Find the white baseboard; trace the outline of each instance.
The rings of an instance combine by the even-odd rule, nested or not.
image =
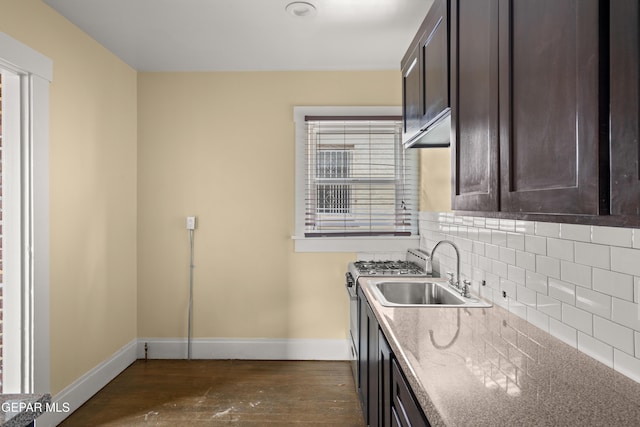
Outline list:
[[[349,360],[350,353],[347,339],[258,339],[213,338],[209,339],[193,339],[191,350],[192,359],[242,359],[265,360]],[[147,344],[147,358],[152,359],[187,359],[187,340],[183,338],[139,338],[138,343],[137,359],[145,359],[145,344]]]
[[[139,338],[131,341],[112,356],[82,376],[53,397],[51,407],[58,410],[43,413],[36,421],[36,427],[53,427],[60,423],[136,360],[145,358],[145,344],[147,344],[147,358],[152,359],[187,359],[187,338]],[[192,359],[301,360],[349,360],[350,353],[347,340],[335,339],[246,339],[219,338],[215,339],[192,339]]]
[[[134,339],[115,353],[111,357],[83,375],[56,395],[52,397],[52,406],[58,409],[54,412],[46,412],[36,419],[36,427],[50,427],[58,425],[60,423],[136,360],[136,348],[138,340]]]

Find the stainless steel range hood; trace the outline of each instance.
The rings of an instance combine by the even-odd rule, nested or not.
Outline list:
[[[403,142],[404,148],[422,148],[445,147],[450,147],[451,125],[451,108],[446,108],[426,126],[419,132],[408,140]]]

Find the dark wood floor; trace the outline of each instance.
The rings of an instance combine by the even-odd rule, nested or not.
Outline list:
[[[246,426],[364,426],[363,419],[352,376],[349,362],[293,361],[145,360],[138,360],[64,421],[61,426],[216,426],[223,425]]]

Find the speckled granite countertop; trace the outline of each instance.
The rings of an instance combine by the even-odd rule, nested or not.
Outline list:
[[[22,427],[28,425],[44,412],[46,403],[50,402],[51,398],[49,394],[0,394],[0,427]]]
[[[491,308],[394,308],[381,306],[366,285],[381,278],[360,278],[359,282],[416,396],[432,426],[640,426],[640,388],[639,384],[562,342],[522,319],[495,305]]]

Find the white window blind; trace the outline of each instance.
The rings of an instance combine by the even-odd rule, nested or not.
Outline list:
[[[407,236],[417,234],[417,156],[415,150],[403,150],[401,140],[402,122],[400,117],[380,116],[354,116],[346,117],[324,116],[305,116],[306,136],[305,158],[306,162],[305,189],[305,237],[348,236]]]

